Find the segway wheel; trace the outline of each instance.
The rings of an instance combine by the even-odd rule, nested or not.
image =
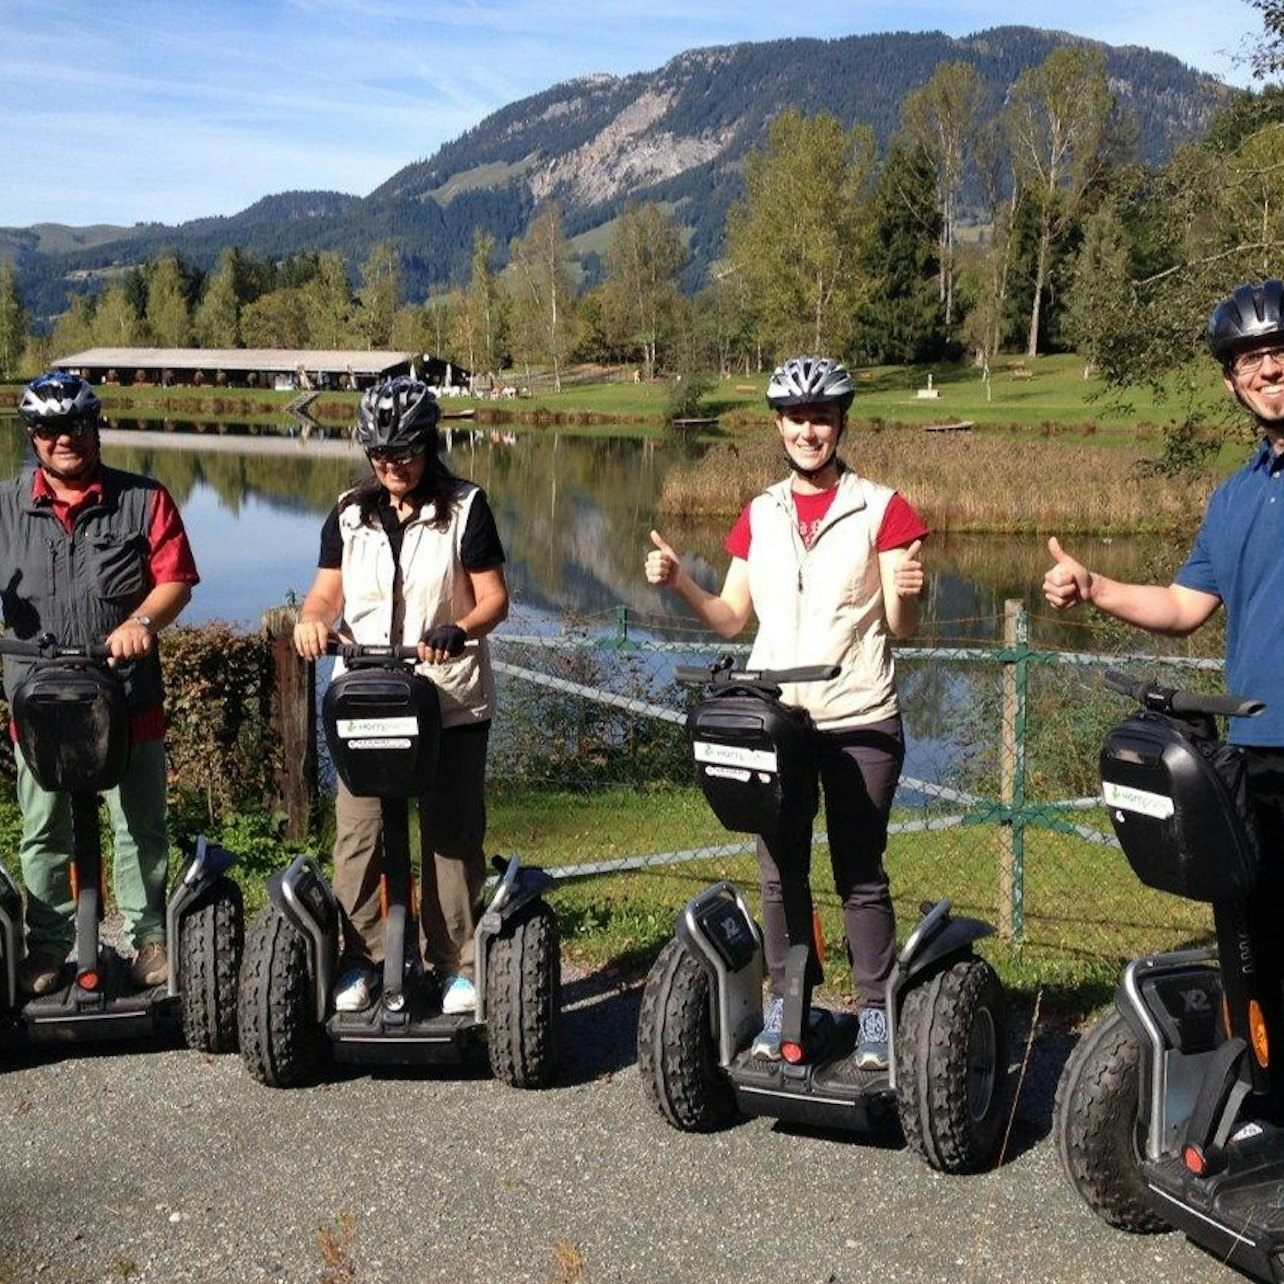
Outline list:
[[[638,1063],[644,1095],[650,1104],[675,1128],[691,1132],[705,1132],[727,1127],[740,1117],[732,1085],[718,1062],[713,1037],[710,978],[706,970],[675,937],[666,944],[649,973],[642,995],[638,1027]]]
[[[995,1161],[1006,1123],[1008,1066],[1005,995],[1000,980],[987,962],[968,955],[936,971],[906,994],[895,1032],[898,1113],[907,1144],[934,1169],[951,1174],[982,1171]]]
[[[1063,1069],[1055,1097],[1053,1129],[1060,1162],[1072,1185],[1092,1210],[1112,1226],[1139,1233],[1154,1233],[1172,1229],[1153,1209],[1141,1174],[1137,1138],[1141,1048],[1118,1012],[1112,1008],[1077,1044]]]
[[[560,1012],[560,950],[557,920],[549,906],[537,898],[523,905],[491,944],[486,967],[486,1012],[488,1055],[494,1077],[516,1088],[543,1088],[554,1082],[557,1068],[557,1034]]]
[[[219,1055],[235,1051],[238,1045],[237,1018],[238,983],[244,944],[243,903],[240,887],[230,879],[221,876],[182,918],[177,969],[185,1041],[191,1049]]]
[[[255,920],[248,936],[241,972],[238,1006],[238,1033],[242,1058],[252,1077],[271,1087],[293,1087],[312,1081],[318,1073],[325,1050],[324,1033],[315,1013],[315,981],[305,938],[270,902]]]

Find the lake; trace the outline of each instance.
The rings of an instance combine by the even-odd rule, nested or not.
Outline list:
[[[640,628],[660,634],[689,633],[693,623],[679,602],[648,587],[641,570],[652,526],[658,526],[705,585],[716,588],[727,566],[721,543],[729,523],[721,518],[704,526],[680,527],[657,521],[657,500],[668,468],[681,466],[688,447],[675,442],[563,435],[549,429],[509,435],[457,430],[447,433],[447,457],[454,471],[483,485],[491,499],[505,548],[515,624],[573,616],[607,621],[623,605]],[[315,572],[321,523],[337,495],[368,468],[360,451],[339,435],[305,440],[259,429],[231,427],[214,431],[105,429],[103,453],[109,463],[156,477],[174,494],[183,514],[203,579],[182,619],[191,624],[218,618],[254,628],[264,610],[305,593]],[[1043,646],[1083,647],[1082,627],[1052,618],[1038,588],[1048,562],[1044,536],[936,536],[923,552],[929,576],[921,641],[986,644],[1000,637],[1004,599],[1021,598],[1033,615],[1033,634]],[[1105,574],[1153,576],[1156,562],[1174,569],[1186,550],[1153,540],[1076,541],[1070,549]],[[13,475],[30,450],[16,418],[0,427],[0,473]]]

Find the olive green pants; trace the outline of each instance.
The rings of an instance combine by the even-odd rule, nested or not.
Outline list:
[[[112,884],[116,905],[124,920],[122,939],[127,948],[165,939],[165,898],[169,852],[166,824],[166,758],[163,740],[132,744],[127,772],[119,785],[104,794],[115,843]],[[34,952],[66,954],[74,940],[74,903],[71,892],[70,869],[73,849],[71,804],[68,794],[46,792],[37,784],[16,744],[17,791],[23,822],[20,861],[26,893],[27,950]]]

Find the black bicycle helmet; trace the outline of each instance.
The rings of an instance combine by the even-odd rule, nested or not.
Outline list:
[[[408,450],[436,445],[436,425],[441,413],[436,399],[425,383],[410,376],[397,376],[367,391],[360,400],[355,439],[364,450]]]
[[[19,401],[18,412],[28,430],[51,429],[78,431],[97,425],[100,415],[101,403],[89,384],[79,376],[66,372],[52,371],[40,376],[25,387]]]
[[[775,369],[769,381],[766,396],[768,404],[774,409],[838,402],[845,411],[854,399],[854,386],[849,372],[843,365],[830,358],[815,356],[791,358]]]
[[[1224,367],[1232,359],[1235,349],[1246,342],[1284,336],[1284,281],[1271,278],[1256,285],[1244,283],[1216,305],[1209,320],[1205,340],[1211,353]]]

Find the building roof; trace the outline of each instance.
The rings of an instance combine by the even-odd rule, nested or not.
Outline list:
[[[266,372],[270,371],[295,372],[301,368],[308,371],[350,372],[355,375],[377,376],[388,370],[422,360],[422,354],[402,351],[332,350],[176,348],[96,347],[62,357],[52,363],[55,368],[82,368],[210,370]]]

